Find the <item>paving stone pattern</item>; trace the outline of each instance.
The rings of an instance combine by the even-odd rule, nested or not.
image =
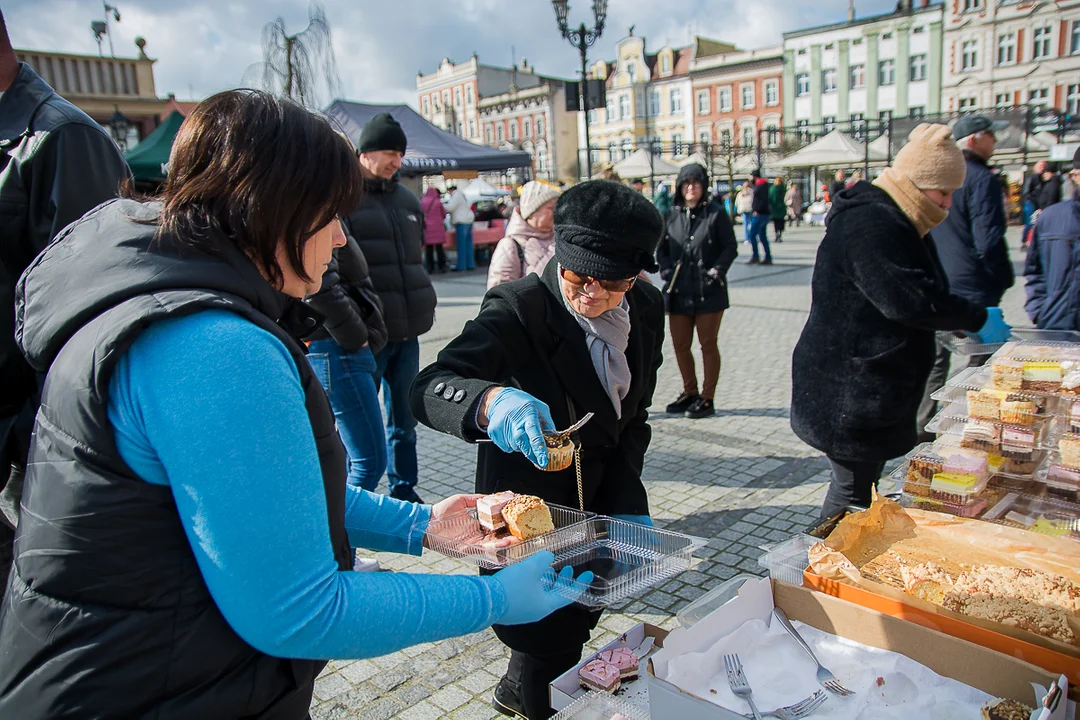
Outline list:
[[[653,438],[644,469],[653,518],[659,527],[710,538],[707,546],[697,553],[692,570],[606,611],[588,647],[598,648],[643,620],[668,629],[676,625],[673,613],[715,585],[740,573],[764,574],[757,562],[764,544],[780,541],[814,523],[829,475],[825,459],[796,438],[789,427],[790,357],[809,310],[812,268],[821,228],[804,228],[789,231],[784,243],[773,246],[774,267],[746,266],[750,246],[740,243],[740,256],[729,275],[732,304],[723,321],[721,335],[723,365],[714,418],[694,421],[659,412],[679,394],[681,383],[669,343],[660,373],[652,418]],[[402,718],[412,720],[447,718],[476,720],[500,717],[490,706],[491,692],[505,668],[509,653],[489,630],[474,635],[410,648],[388,656],[365,660],[331,662],[317,681],[311,711],[313,720]],[[476,453],[470,445],[421,427],[419,431],[420,494],[429,501],[472,489]],[[435,327],[421,339],[421,363],[426,365],[475,313],[484,294],[485,268],[476,273],[439,275],[435,283],[440,298]],[[429,552],[418,558],[379,553],[382,566],[403,572],[472,573],[470,565]],[[1024,326],[1022,281],[1006,295],[1006,319]],[[1021,260],[1015,228],[1009,235],[1014,260]]]

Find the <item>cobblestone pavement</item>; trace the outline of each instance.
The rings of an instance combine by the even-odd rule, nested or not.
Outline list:
[[[693,421],[656,412],[652,414],[653,438],[646,460],[644,476],[656,526],[709,538],[708,546],[696,554],[693,569],[606,612],[589,645],[596,649],[643,620],[668,629],[675,625],[674,612],[718,583],[740,573],[763,574],[757,562],[763,544],[779,541],[809,526],[817,516],[828,475],[826,460],[796,438],[789,427],[790,357],[809,310],[812,266],[822,228],[789,230],[783,243],[773,246],[775,266],[746,266],[750,246],[740,243],[740,256],[729,275],[732,304],[723,321],[721,336],[723,365],[714,418]],[[316,720],[403,718],[413,720],[432,718],[478,719],[499,717],[490,706],[491,691],[506,667],[508,652],[489,630],[474,635],[411,648],[372,660],[331,662],[316,683],[311,715]],[[430,501],[472,489],[476,451],[470,446],[422,427],[419,431],[420,494]],[[484,273],[438,276],[436,286],[440,299],[435,328],[421,339],[421,365],[428,363],[478,309],[485,287]],[[383,566],[408,572],[471,573],[471,566],[427,551],[421,558],[379,554]],[[679,394],[682,384],[668,343],[653,408],[662,408]],[[1015,324],[1028,324],[1022,312],[1023,290],[1018,285],[1005,298],[1006,317]],[[1013,258],[1019,261],[1017,230],[1009,232]]]

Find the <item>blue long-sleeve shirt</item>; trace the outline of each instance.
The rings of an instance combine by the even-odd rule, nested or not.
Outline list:
[[[373,657],[416,644],[478,631],[503,617],[508,603],[500,582],[490,577],[341,572],[334,561],[319,461],[298,371],[285,346],[269,333],[227,311],[212,310],[156,323],[142,333],[118,363],[110,384],[108,411],[121,457],[146,482],[171,486],[180,518],[211,596],[232,628],[254,648],[274,656],[313,659]],[[420,554],[423,534],[430,517],[430,506],[402,502],[348,487],[345,522],[351,544],[373,550]]]

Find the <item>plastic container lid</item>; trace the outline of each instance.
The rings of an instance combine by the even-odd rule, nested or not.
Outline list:
[[[1006,343],[993,343],[989,344],[981,343],[961,333],[945,332],[938,332],[936,336],[939,343],[954,353],[964,355],[989,355],[999,350]]]
[[[1003,429],[1016,430],[1029,430],[1034,432],[1034,450],[1043,449],[1052,449],[1056,443],[1056,436],[1060,431],[1061,418],[1048,418],[1037,421],[1033,426],[1027,427],[979,419],[972,419],[946,405],[926,426],[927,432],[934,433],[940,438],[947,435],[950,442],[962,444],[965,427],[970,424],[991,427],[993,436],[988,443],[970,447],[1000,455],[1001,447],[1001,435]]]
[[[648,720],[648,715],[642,712],[624,700],[610,694],[590,690],[590,691],[553,716],[552,720],[610,720],[615,714],[622,714],[630,720]]]
[[[946,393],[947,388],[966,391],[971,390],[1001,390],[1013,395],[1030,398],[1037,401],[1046,401],[1058,396],[1058,392],[1047,392],[1028,389],[1010,389],[998,388],[993,385],[993,375],[990,365],[967,367],[946,381],[946,385],[931,396],[934,399],[947,402],[957,401],[967,396],[962,393]]]
[[[983,514],[982,520],[1023,528],[1031,531],[1058,537],[1066,537],[1080,541],[1080,506],[1050,497],[1038,498],[1018,493],[1008,493]]]
[[[808,565],[808,548],[820,541],[812,536],[804,534],[798,534],[786,540],[760,546],[765,552],[758,560],[758,564],[769,572],[770,577],[790,585],[803,586],[803,574]]]
[[[675,614],[681,626],[688,629],[715,610],[721,607],[738,595],[738,590],[745,581],[758,579],[757,577],[747,574],[739,574],[725,581],[705,594],[688,604]]]

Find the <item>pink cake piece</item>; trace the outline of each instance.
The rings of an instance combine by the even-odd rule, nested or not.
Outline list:
[[[972,457],[956,454],[947,458],[944,464],[944,472],[969,475],[975,476],[977,483],[981,483],[989,478],[989,473],[987,459],[983,457]]]
[[[477,512],[477,517],[482,527],[492,531],[500,529],[506,526],[502,516],[502,510],[516,495],[510,490],[485,496],[477,500],[476,508]]]
[[[618,668],[607,662],[597,659],[586,664],[578,672],[580,682],[584,687],[604,692],[613,692],[620,687],[620,672]]]
[[[633,651],[625,647],[620,647],[601,652],[597,655],[598,659],[602,660],[611,664],[619,669],[622,681],[638,677],[639,665],[639,659]]]
[[[616,713],[608,720],[631,720],[627,716],[621,713]]]

